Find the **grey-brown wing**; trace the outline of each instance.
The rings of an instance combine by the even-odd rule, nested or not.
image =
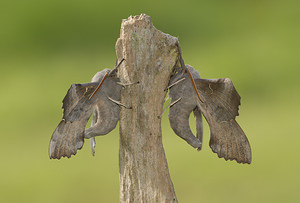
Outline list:
[[[222,157],[226,159],[235,160],[239,163],[251,163],[251,148],[246,135],[236,121],[235,118],[238,114],[238,108],[240,104],[240,97],[233,85],[230,79],[226,78],[220,79],[196,79],[195,81],[198,92],[203,102],[198,101],[198,105],[200,108],[210,127],[211,135],[210,142],[210,146],[213,152],[217,153],[219,157]]]
[[[232,81],[228,78],[223,78],[219,79],[196,79],[195,81],[197,88],[202,100],[204,100],[207,106],[207,109],[216,121],[221,122],[219,121],[224,121],[232,119],[239,115],[238,113],[240,102],[240,97],[233,85]]]
[[[98,81],[93,83],[77,84],[72,84],[63,100],[63,116],[62,120],[57,127],[53,133],[50,142],[49,149],[49,153],[50,159],[59,159],[62,157],[69,157],[76,154],[78,149],[82,148],[84,141],[84,135],[85,127],[87,123],[95,108],[96,98],[89,99],[89,98],[98,86]]]
[[[226,160],[235,160],[239,163],[246,163],[251,164],[251,150],[250,145],[247,138],[245,134],[237,122],[233,119],[227,121],[217,122],[214,120],[210,120],[209,124],[211,131],[211,136],[209,144],[213,152],[218,154],[218,158],[223,158]]]

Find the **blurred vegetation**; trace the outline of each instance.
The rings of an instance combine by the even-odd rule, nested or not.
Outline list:
[[[299,1],[250,0],[246,1],[231,0],[223,1],[214,0],[158,1],[100,1],[90,0],[12,1],[0,0],[0,62],[1,72],[0,77],[1,149],[0,202],[118,202],[119,191],[118,174],[118,127],[107,136],[97,138],[96,157],[91,156],[88,142],[78,154],[70,159],[48,160],[48,144],[52,133],[62,116],[61,102],[71,84],[88,82],[95,73],[105,68],[112,68],[115,62],[115,43],[119,35],[121,20],[142,13],[150,15],[155,26],[164,32],[179,37],[185,62],[196,68],[204,78],[215,78],[230,77],[242,97],[242,104],[238,121],[248,136],[253,152],[253,164],[243,165],[217,158],[208,147],[209,129],[205,124],[204,149],[198,153],[175,135],[169,126],[167,114],[163,116],[163,140],[171,174],[179,202],[296,202],[299,196],[298,191],[300,185],[298,148],[300,139],[298,127],[299,103],[300,25]],[[195,121],[191,117],[191,126],[195,129]]]

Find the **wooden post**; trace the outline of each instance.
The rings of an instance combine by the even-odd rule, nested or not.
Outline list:
[[[130,85],[125,87],[122,91],[121,98],[121,102],[133,108],[131,109],[121,108],[120,117],[120,136],[119,167],[120,189],[120,202],[177,202],[177,200],[172,182],[169,174],[167,161],[165,155],[162,141],[161,120],[158,116],[162,113],[164,100],[167,92],[163,90],[167,87],[173,69],[177,63],[178,59],[178,39],[170,35],[165,34],[154,27],[149,16],[142,14],[138,16],[130,17],[122,22],[120,36],[116,44],[116,51],[119,62],[123,57],[126,61],[121,65],[119,74],[121,82],[127,84],[139,81],[139,84]]]

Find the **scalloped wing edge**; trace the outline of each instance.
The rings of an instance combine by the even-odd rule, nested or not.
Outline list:
[[[76,121],[72,123],[64,120],[62,120],[57,127],[53,133],[50,141],[49,148],[49,158],[52,159],[60,159],[61,157],[65,157],[70,158],[71,156],[76,154],[78,150],[79,150],[83,147],[84,141],[84,127],[82,127],[80,121],[76,122]]]
[[[252,160],[251,150],[249,142],[245,134],[239,125],[235,120],[230,120],[230,121],[218,123],[214,122],[211,127],[211,136],[209,145],[213,152],[217,154],[219,158],[223,158],[227,161],[228,160],[235,160],[237,163],[250,164]]]

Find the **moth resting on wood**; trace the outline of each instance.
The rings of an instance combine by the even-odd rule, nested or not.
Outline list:
[[[175,133],[193,147],[199,150],[202,148],[202,138],[203,134],[202,119],[201,113],[203,114],[209,125],[211,135],[209,144],[213,152],[217,153],[220,158],[224,158],[226,160],[235,160],[239,163],[251,163],[251,149],[249,143],[245,134],[234,118],[238,115],[238,108],[240,104],[240,97],[233,85],[232,81],[228,78],[216,79],[201,79],[199,73],[189,65],[186,65],[184,69],[171,77],[170,82],[169,96],[171,99],[172,106],[169,111],[169,119],[171,127]],[[189,117],[192,110],[196,118],[196,122],[197,136],[195,137],[191,131],[189,124]],[[180,81],[175,86],[176,81]]]
[[[169,119],[171,127],[175,133],[193,147],[201,151],[202,145],[203,130],[202,123],[202,113],[209,124],[211,134],[209,144],[213,152],[217,153],[219,157],[228,160],[235,160],[239,163],[251,163],[251,149],[249,143],[245,134],[235,119],[238,114],[238,108],[240,104],[240,97],[233,85],[232,81],[228,78],[216,79],[201,79],[199,73],[189,65],[185,65],[181,56],[181,52],[179,49],[181,67],[171,78],[168,86],[171,103],[169,113]],[[78,150],[82,148],[85,138],[91,139],[92,150],[94,155],[95,140],[95,136],[107,134],[115,128],[119,119],[120,105],[129,108],[120,103],[121,92],[122,86],[127,86],[121,84],[116,73],[118,67],[124,59],[112,70],[106,69],[97,73],[93,78],[91,83],[77,84],[72,84],[63,101],[63,118],[55,130],[50,140],[49,153],[50,159],[59,159],[62,157],[69,157],[76,154]],[[196,118],[196,124],[197,134],[195,138],[189,126],[189,116],[192,111]],[[85,127],[93,112],[94,114],[91,127],[85,130]]]
[[[50,141],[49,152],[50,159],[59,159],[62,157],[69,157],[76,154],[78,149],[83,148],[84,138],[91,139],[92,150],[94,155],[94,150],[95,142],[94,137],[98,135],[103,135],[107,134],[115,128],[119,119],[119,113],[120,109],[118,102],[120,99],[122,86],[118,84],[119,80],[116,76],[116,70],[123,60],[119,64],[119,65],[112,70],[106,69],[95,74],[91,83],[77,84],[72,84],[63,100],[63,118],[53,133]],[[85,130],[85,127],[93,112],[94,114],[91,127]]]

